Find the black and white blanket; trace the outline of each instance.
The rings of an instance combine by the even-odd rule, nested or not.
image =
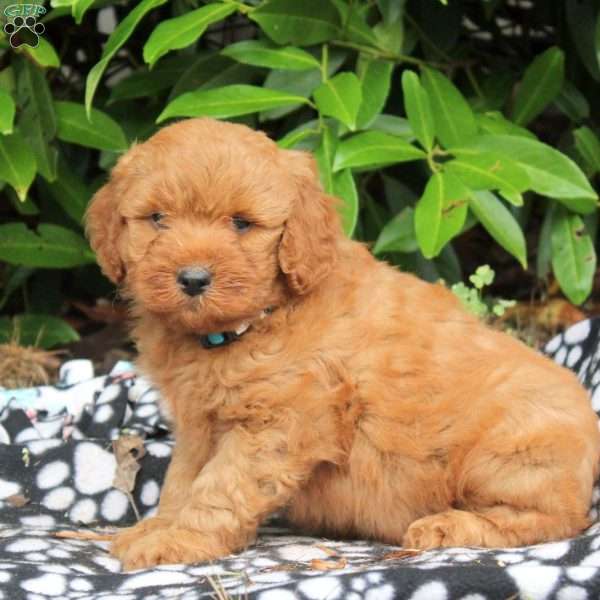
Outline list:
[[[359,540],[333,540],[309,537],[285,529],[285,524],[273,519],[262,528],[257,544],[246,551],[212,563],[166,566],[129,573],[121,572],[120,563],[107,553],[107,543],[57,538],[56,531],[127,525],[154,512],[173,443],[158,410],[156,391],[127,364],[118,364],[109,376],[95,377],[88,361],[70,361],[62,366],[60,385],[26,390],[0,391],[0,600],[87,599],[122,600],[176,598],[256,598],[263,600],[319,599],[376,600],[403,598],[414,600],[473,600],[522,598],[527,599],[581,600],[600,597],[600,488],[595,487],[591,512],[595,524],[575,539],[527,547],[492,550],[457,548],[420,552]],[[600,320],[582,321],[551,341],[544,350],[558,362],[574,370],[589,391],[594,409],[600,413]],[[120,468],[113,452],[112,441],[126,433],[142,437],[145,450],[132,494],[114,487],[115,474]]]

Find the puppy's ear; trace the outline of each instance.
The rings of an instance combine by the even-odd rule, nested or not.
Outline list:
[[[325,194],[320,184],[316,162],[310,154],[297,151],[284,151],[283,158],[292,178],[296,191],[296,199],[291,214],[285,224],[285,228],[279,248],[279,265],[287,279],[288,285],[294,292],[300,295],[308,293],[330,272],[337,258],[337,250],[336,239],[342,234],[338,215],[335,206],[336,199]]]
[[[119,240],[123,227],[123,220],[118,209],[118,202],[116,186],[111,180],[101,188],[93,197],[85,215],[86,227],[86,232],[92,248],[96,254],[98,262],[104,274],[112,281],[117,284],[121,282],[125,275],[125,266],[119,250]]]

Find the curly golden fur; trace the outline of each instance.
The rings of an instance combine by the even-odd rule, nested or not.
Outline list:
[[[572,536],[585,528],[600,449],[599,427],[585,392],[574,375],[505,334],[490,330],[463,310],[456,298],[441,285],[430,285],[374,259],[363,245],[345,238],[340,227],[333,199],[323,192],[310,154],[280,149],[264,135],[241,125],[196,118],[168,126],[121,158],[109,181],[95,196],[87,214],[88,236],[106,275],[119,284],[132,305],[134,338],[140,351],[139,366],[160,389],[174,428],[176,444],[156,516],[116,534],[110,550],[129,569],[165,563],[211,560],[251,545],[262,518],[282,507],[300,529],[335,536],[361,536],[419,549],[443,546],[517,546]],[[176,274],[187,266],[199,266],[212,272],[212,282],[203,294],[191,297],[183,292]],[[198,341],[202,334],[234,330],[246,322],[251,326],[237,342],[205,350]],[[240,217],[253,224],[245,231],[237,230],[231,217]],[[266,307],[276,308],[263,319]]]

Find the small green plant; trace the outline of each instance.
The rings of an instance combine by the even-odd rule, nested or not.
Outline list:
[[[482,265],[477,268],[474,274],[469,277],[469,281],[473,284],[472,288],[461,282],[452,285],[451,290],[461,301],[467,310],[481,319],[489,319],[493,315],[499,317],[503,316],[506,309],[515,305],[516,301],[496,298],[486,300],[483,296],[483,292],[484,288],[489,286],[493,283],[495,276],[494,270],[488,265]]]

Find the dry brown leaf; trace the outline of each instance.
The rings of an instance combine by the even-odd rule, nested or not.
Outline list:
[[[312,570],[322,570],[324,571],[329,570],[344,569],[347,565],[347,559],[342,558],[336,561],[316,559],[311,560],[310,565]]]
[[[113,453],[117,463],[113,486],[122,491],[127,495],[138,520],[141,519],[138,509],[134,501],[132,493],[135,486],[135,482],[140,466],[138,462],[145,454],[145,450],[143,441],[141,437],[137,435],[125,435],[120,437],[112,442]]]
[[[501,319],[503,321],[515,319],[521,322],[532,324],[547,329],[551,331],[555,331],[566,328],[586,318],[586,314],[563,298],[555,298],[541,304],[535,304],[523,302],[519,302],[513,307],[508,308]]]
[[[19,494],[9,496],[5,499],[10,505],[16,508],[20,508],[26,505],[30,502],[31,499]]]
[[[384,560],[394,560],[403,559],[411,557],[416,556],[422,553],[422,550],[412,549],[404,549],[390,552],[386,554],[381,558]]]
[[[113,482],[114,487],[126,493],[131,493],[135,486],[135,482],[137,474],[140,468],[138,461],[144,456],[145,452],[144,444],[142,438],[136,435],[124,435],[113,441],[112,444],[113,451],[117,464],[115,475]]]

